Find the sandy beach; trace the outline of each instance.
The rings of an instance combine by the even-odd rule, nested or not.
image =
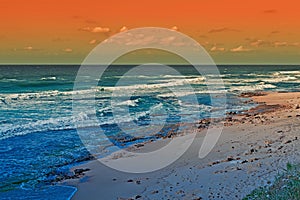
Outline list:
[[[274,93],[243,94],[259,104],[256,108],[250,110],[244,114],[229,113],[224,121],[224,128],[222,134],[213,150],[203,159],[198,158],[199,148],[198,144],[202,142],[207,129],[200,124],[204,123],[199,121],[198,128],[191,127],[191,131],[197,131],[196,139],[187,152],[173,164],[161,170],[143,174],[134,174],[121,172],[108,168],[96,160],[84,164],[71,169],[90,169],[89,171],[80,173],[80,178],[63,181],[59,184],[75,186],[78,190],[72,199],[141,199],[237,199],[241,199],[258,187],[272,184],[276,175],[285,169],[287,163],[300,163],[299,139],[300,121],[300,93]],[[137,145],[130,149],[137,152],[147,149],[155,149],[171,139],[167,138],[159,141]],[[116,152],[104,159],[126,159],[126,155],[120,155]]]

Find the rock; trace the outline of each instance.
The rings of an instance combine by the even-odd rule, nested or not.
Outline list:
[[[256,150],[258,149],[252,148],[250,150],[245,152],[244,155],[250,155],[258,151]]]
[[[226,113],[228,114],[226,115],[236,115],[237,113],[238,112],[231,111]]]
[[[84,172],[89,171],[91,170],[87,168],[86,169],[80,168],[79,169],[75,169],[74,172],[75,175],[84,175]]]
[[[268,149],[267,152],[268,153],[272,153],[272,149]]]
[[[199,127],[199,129],[206,128],[211,124],[210,119],[203,119],[199,121],[198,129]]]
[[[192,200],[202,200],[204,198],[200,197],[197,197]]]
[[[241,164],[248,163],[248,162],[249,161],[245,160],[241,162]]]
[[[284,138],[286,137],[283,135],[282,134],[279,138],[280,141]]]
[[[295,137],[294,140],[298,140],[298,137]]]
[[[273,142],[273,141],[270,140],[266,140],[264,141],[265,145],[269,146],[274,143]]]
[[[253,148],[249,150],[251,151],[249,152],[253,153],[258,151],[257,150]]]
[[[264,92],[244,92],[239,96],[242,97],[249,97],[260,96],[264,96],[267,94]]]
[[[259,158],[252,158],[248,159],[249,162],[253,162],[259,160]]]
[[[229,162],[235,160],[232,156],[231,156],[227,158],[228,163]]]
[[[178,194],[183,194],[186,193],[182,190],[179,190],[175,193]]]
[[[292,142],[291,140],[286,140],[288,141],[284,142],[284,144],[288,144]]]
[[[145,145],[143,144],[136,144],[135,147],[138,148],[143,147]]]
[[[213,162],[212,162],[208,165],[211,166],[221,163],[219,162],[221,161],[215,161]]]

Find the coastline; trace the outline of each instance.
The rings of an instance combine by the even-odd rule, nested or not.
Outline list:
[[[276,174],[285,168],[286,163],[299,163],[300,159],[296,148],[299,143],[297,135],[300,128],[296,126],[300,119],[300,93],[285,93],[274,92],[270,93],[259,93],[247,96],[259,104],[256,108],[250,110],[245,114],[230,113],[224,121],[224,130],[216,146],[208,156],[202,159],[197,158],[198,146],[193,144],[181,159],[169,166],[159,171],[145,174],[126,174],[108,168],[95,160],[76,167],[82,169],[90,169],[90,171],[84,172],[76,179],[65,180],[59,184],[75,186],[78,190],[72,199],[100,199],[146,199],[157,199],[161,198],[180,199],[241,199],[257,187],[271,184]],[[138,152],[147,149],[156,149],[171,138],[166,138],[153,142],[147,142],[130,149]],[[190,128],[198,132],[196,138],[198,144],[202,141],[206,130],[203,122],[199,122],[200,128]],[[124,159],[127,155],[118,155],[117,151],[105,159]]]

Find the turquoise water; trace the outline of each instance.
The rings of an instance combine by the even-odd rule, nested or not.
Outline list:
[[[150,126],[150,121],[154,126],[162,123],[170,125],[180,122],[183,116],[190,116],[189,121],[195,121],[201,118],[209,117],[212,108],[209,93],[217,94],[225,92],[218,89],[208,91],[205,85],[203,77],[191,66],[173,66],[178,71],[184,75],[187,82],[182,82],[182,77],[166,74],[153,77],[141,76],[141,78],[149,80],[153,87],[149,89],[141,89],[128,100],[121,102],[119,106],[128,107],[131,115],[127,118],[113,115],[111,104],[111,92],[116,89],[115,84],[133,66],[112,66],[108,68],[99,82],[97,87],[79,91],[85,93],[96,92],[96,115],[99,121],[95,124],[89,117],[93,114],[88,111],[76,115],[72,115],[72,105],[73,85],[79,66],[0,66],[0,195],[0,199],[15,199],[21,196],[25,199],[46,199],[48,193],[53,195],[54,199],[66,199],[77,189],[59,187],[50,185],[57,175],[68,173],[69,167],[89,158],[89,153],[81,141],[76,131],[74,122],[79,122],[87,135],[98,131],[99,125],[107,137],[97,137],[97,144],[104,148],[111,146],[111,142],[121,148],[132,144],[132,139],[122,132],[118,126],[120,124],[140,139],[136,142],[146,139],[150,139],[153,135],[152,131],[140,133],[138,128],[131,128],[130,121],[141,127]],[[218,66],[225,85],[225,89],[227,97],[227,111],[235,111],[239,112],[254,106],[254,104],[246,103],[247,99],[242,99],[237,96],[241,93],[261,90],[268,91],[300,91],[300,66]],[[195,117],[195,106],[185,106],[183,111],[181,103],[166,86],[175,85],[183,85],[188,83],[194,88],[199,104],[200,114]],[[192,94],[181,91],[179,95],[189,98]],[[154,109],[157,117],[151,118],[150,114]],[[59,195],[63,190],[66,196]],[[166,125],[165,132],[169,131]],[[125,139],[120,142],[120,137]],[[86,103],[91,100],[85,99]]]

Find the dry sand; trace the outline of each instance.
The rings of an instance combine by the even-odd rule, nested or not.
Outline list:
[[[250,110],[248,114],[242,115],[233,114],[224,121],[225,126],[222,134],[217,144],[208,156],[202,159],[198,158],[199,146],[205,135],[207,129],[195,129],[190,131],[198,131],[196,138],[190,149],[178,160],[171,165],[161,170],[155,172],[143,174],[132,174],[120,172],[111,169],[96,161],[92,161],[75,168],[87,168],[92,169],[79,179],[68,180],[61,183],[76,186],[78,190],[72,199],[102,199],[106,200],[119,199],[213,199],[241,199],[254,189],[260,186],[271,184],[278,173],[285,169],[287,163],[300,163],[299,148],[300,116],[300,93],[271,93],[263,95],[250,97],[255,101],[261,104],[257,109]],[[142,151],[148,149],[156,148],[169,139],[159,141],[137,146],[134,151]],[[107,159],[117,158],[125,160],[124,155],[119,156],[117,152]],[[260,109],[266,110],[266,112],[258,113]]]

